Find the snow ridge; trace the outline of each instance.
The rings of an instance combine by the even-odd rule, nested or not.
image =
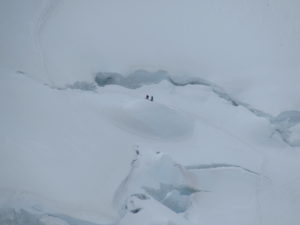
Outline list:
[[[274,133],[276,132],[285,143],[292,147],[300,146],[300,142],[299,135],[300,129],[297,124],[300,124],[300,111],[289,111],[283,112],[279,115],[277,117],[270,114],[254,107],[249,104],[239,100],[235,98],[229,94],[221,87],[212,82],[206,80],[201,78],[195,77],[187,77],[183,78],[174,76],[163,70],[159,70],[156,72],[151,72],[141,69],[133,72],[125,76],[118,73],[107,72],[103,72],[97,73],[95,77],[95,81],[99,87],[103,87],[107,85],[119,85],[127,88],[134,89],[139,88],[145,85],[157,84],[163,81],[167,81],[176,86],[181,86],[196,85],[209,87],[215,95],[216,94],[219,98],[223,99],[235,107],[241,106],[250,112],[254,115],[258,117],[266,119],[274,128]],[[282,122],[284,121],[292,121],[290,122]]]

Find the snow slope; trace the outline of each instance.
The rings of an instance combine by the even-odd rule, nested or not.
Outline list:
[[[77,80],[92,80],[92,74],[102,71],[111,71],[125,73],[141,67],[153,70],[164,69],[176,74],[186,74],[205,78],[219,84],[231,94],[259,109],[276,115],[284,111],[299,109],[299,84],[300,34],[299,17],[300,3],[295,0],[264,0],[256,1],[246,0],[212,1],[206,0],[183,2],[179,0],[165,0],[162,4],[160,0],[147,1],[131,0],[124,2],[112,2],[93,0],[86,1],[82,0],[29,0],[25,1],[12,0],[1,2],[0,13],[0,28],[1,32],[0,47],[0,63],[1,67],[24,71],[45,82],[62,86]]]
[[[79,89],[55,89],[31,79],[29,75],[2,69],[0,79],[1,126],[0,130],[1,156],[0,160],[1,216],[2,221],[8,218],[29,218],[42,224],[189,224],[219,224],[224,221],[231,224],[297,224],[300,207],[299,154],[299,147],[290,147],[276,134],[272,135],[273,128],[265,118],[259,117],[243,107],[237,107],[215,94],[209,86],[176,86],[166,81],[134,89],[111,85],[99,87],[92,91],[86,91]],[[154,103],[145,99],[145,94],[154,95]],[[136,150],[140,151],[136,162],[131,162],[136,156]],[[127,204],[127,211],[118,211]]]
[[[0,3],[0,224],[81,225],[206,224],[292,225],[299,224],[300,198],[299,150],[300,142],[299,62],[300,56],[299,1],[293,0],[228,0],[200,0],[188,1],[174,0],[130,1],[68,0],[8,0]],[[146,94],[154,96],[154,103],[145,99]]]

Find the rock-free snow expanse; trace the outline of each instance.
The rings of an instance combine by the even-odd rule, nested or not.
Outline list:
[[[295,224],[298,219],[300,182],[297,175],[299,154],[298,147],[287,144],[273,127],[280,122],[280,127],[289,129],[296,128],[297,113],[283,113],[270,122],[267,118],[258,116],[244,107],[234,105],[218,95],[208,86],[176,86],[166,81],[133,89],[110,85],[90,90],[68,88],[64,89],[55,89],[36,81],[24,74],[6,70],[1,70],[1,162],[0,167],[1,193],[0,198],[1,206],[0,221],[5,224],[118,224],[200,224],[217,224],[224,222],[234,224]],[[145,99],[146,94],[154,95],[154,102]]]
[[[177,0],[128,1],[70,0],[8,0],[0,3],[0,225],[242,225],[300,225],[300,90],[299,86],[300,36],[300,1],[290,0],[229,0],[206,0],[185,1]]]

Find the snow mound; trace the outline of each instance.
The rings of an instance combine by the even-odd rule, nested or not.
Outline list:
[[[145,100],[136,100],[123,105],[122,109],[117,109],[116,112],[110,113],[113,117],[113,121],[117,123],[119,127],[123,128],[132,132],[138,135],[143,136],[164,139],[170,139],[186,137],[190,136],[193,132],[194,125],[194,121],[185,114],[170,108],[162,104]]]
[[[291,111],[286,111],[281,113],[276,117],[271,120],[271,122],[274,126],[275,132],[279,133],[279,134],[285,142],[291,146],[300,146],[300,111],[293,110]]]
[[[132,162],[130,173],[120,185],[116,192],[114,199],[114,203],[119,211],[121,216],[125,215],[129,208],[135,211],[139,211],[143,209],[143,207],[132,207],[132,205],[128,199],[135,198],[140,199],[137,201],[154,201],[162,205],[175,213],[183,212],[187,210],[191,203],[194,193],[199,192],[197,181],[193,174],[188,171],[180,165],[172,160],[168,155],[160,152],[149,152],[136,150],[136,158]]]

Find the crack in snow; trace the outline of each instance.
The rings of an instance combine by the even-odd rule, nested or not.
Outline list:
[[[179,86],[196,85],[209,87],[214,94],[228,102],[235,107],[239,106],[244,108],[250,112],[254,115],[258,117],[266,119],[269,123],[275,127],[274,132],[278,133],[281,139],[287,144],[292,147],[300,146],[300,141],[298,135],[300,128],[295,125],[300,124],[300,112],[296,111],[286,111],[275,117],[268,113],[256,108],[249,104],[239,100],[235,98],[229,94],[222,88],[214,83],[197,77],[187,77],[182,80],[182,78],[175,77],[170,74],[166,71],[162,70],[155,72],[151,72],[144,70],[137,70],[127,76],[124,76],[118,73],[103,72],[97,73],[94,79],[98,86],[103,87],[107,85],[119,85],[127,88],[134,89],[147,85],[160,83],[162,81],[167,81],[175,86]],[[283,119],[287,121],[295,121],[290,127],[282,126],[282,117],[288,115],[288,117]],[[294,120],[295,114],[296,112],[299,119]]]
[[[229,164],[223,163],[214,163],[210,164],[205,164],[193,165],[189,165],[185,166],[186,169],[191,170],[196,170],[209,169],[226,168],[236,168],[241,169],[241,170],[254,175],[259,176],[260,176],[260,174],[256,172],[251,170],[238,165]]]

